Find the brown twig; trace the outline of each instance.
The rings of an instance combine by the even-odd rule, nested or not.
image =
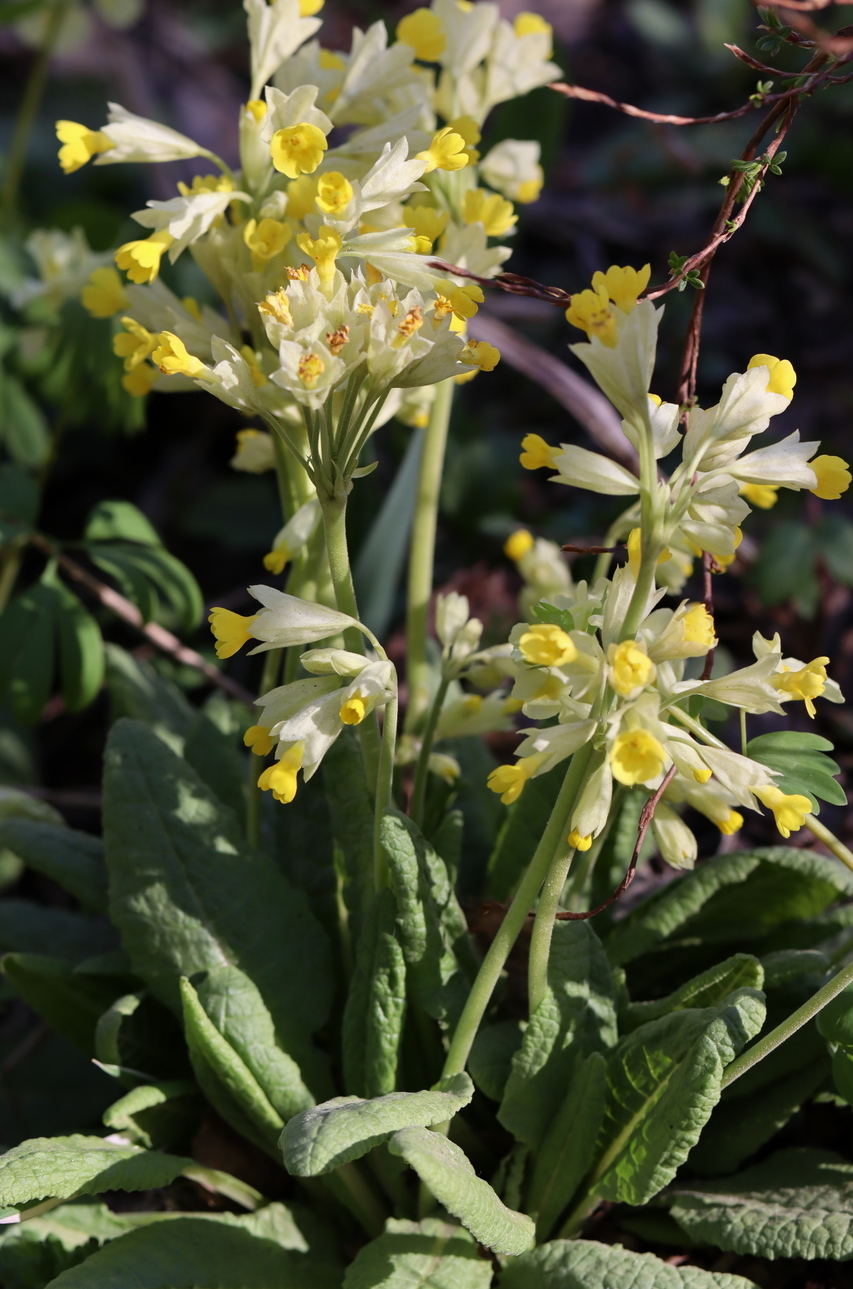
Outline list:
[[[568,544],[562,545],[561,550],[565,552],[587,554],[594,554],[613,553],[625,549],[625,543],[621,543],[613,547],[595,546],[583,546]]]
[[[572,295],[560,288],[542,284],[531,278],[511,273],[502,273],[492,277],[482,277],[462,267],[448,263],[439,259],[431,260],[428,267],[459,276],[485,286],[492,287],[496,286],[509,293],[539,299],[566,309],[571,303]]]
[[[30,534],[29,542],[50,557],[54,557],[69,576],[92,593],[101,603],[118,617],[141,632],[161,651],[200,672],[212,683],[247,705],[254,705],[254,696],[240,684],[219,670],[194,650],[185,645],[173,634],[157,623],[145,623],[139,609],[128,599],[92,575],[78,563],[37,534]]]
[[[574,921],[589,920],[617,901],[629,887],[633,880],[644,840],[658,805],[666,789],[676,773],[676,766],[672,765],[658,788],[650,797],[643,807],[638,824],[637,838],[628,868],[622,880],[612,894],[600,904],[591,910],[580,912],[563,911],[555,915],[556,920]]]
[[[705,551],[702,558],[703,564],[704,608],[713,617],[714,606],[713,599],[712,556],[709,552]],[[715,652],[715,647],[711,646],[706,656],[702,672],[700,676],[700,681],[706,681],[710,679],[713,667]]]

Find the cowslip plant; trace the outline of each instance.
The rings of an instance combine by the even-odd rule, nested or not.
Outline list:
[[[464,331],[504,260],[516,202],[535,199],[541,180],[534,146],[511,140],[478,157],[479,133],[492,106],[553,78],[548,24],[527,12],[508,24],[493,4],[440,0],[403,18],[391,44],[383,22],[355,35],[349,54],[322,48],[315,0],[247,0],[253,84],[240,118],[240,171],[183,136],[114,105],[102,130],[60,121],[61,166],[203,158],[216,168],[135,216],[151,234],[118,248],[115,269],[99,265],[85,286],[87,309],[121,319],[114,343],[131,394],[198,386],[266,426],[241,430],[236,466],[277,469],[285,514],[264,565],[287,586],[253,585],[254,613],[213,606],[209,621],[222,662],[244,650],[265,655],[254,715],[238,714],[248,758],[236,754],[233,710],[193,709],[179,691],[121,650],[109,650],[106,677],[117,714],[104,759],[104,845],[49,818],[0,820],[0,842],[112,922],[114,936],[94,958],[87,917],[68,913],[65,954],[7,953],[2,966],[12,989],[87,1050],[123,1089],[103,1117],[110,1134],[31,1139],[0,1156],[0,1275],[24,1275],[31,1245],[42,1247],[50,1286],[378,1289],[401,1285],[602,1289],[621,1282],[687,1289],[738,1289],[744,1278],[582,1238],[586,1221],[608,1203],[643,1237],[760,1255],[851,1258],[851,1166],[829,1152],[784,1150],[738,1173],[830,1078],[849,1101],[852,855],[817,818],[820,800],[843,799],[827,739],[793,732],[747,736],[750,717],[842,698],[823,656],[803,662],[757,632],[752,664],[716,671],[712,576],[731,564],[751,510],[784,488],[837,499],[851,483],[847,464],[797,435],[755,447],[794,397],[793,364],[759,352],[726,381],[716,406],[665,402],[651,390],[661,312],[647,291],[651,270],[613,265],[570,298],[566,320],[588,336],[572,350],[619,413],[635,469],[575,445],[525,436],[520,462],[566,486],[626,498],[589,580],[575,582],[556,545],[518,529],[505,546],[523,579],[519,622],[502,643],[487,646],[465,595],[438,597],[434,644],[426,636],[437,498],[454,381],[494,368],[499,354]],[[361,619],[350,569],[345,508],[372,434],[392,413],[426,429],[409,574],[407,720],[398,739],[398,671],[381,640]],[[275,1198],[185,1155],[205,1106],[277,1165]],[[778,845],[727,853],[700,864],[685,805],[733,836],[749,811],[770,810],[782,839],[809,828],[833,855]],[[93,1196],[167,1186],[182,1178],[217,1198],[201,1212],[114,1213]],[[468,749],[485,734],[514,729],[525,719],[516,761],[479,773],[467,818],[451,807]],[[632,879],[648,829],[664,860],[684,872],[615,919],[611,910]],[[198,260],[222,308],[176,298],[160,278],[160,263],[187,250]],[[488,936],[470,931],[455,890],[459,873],[479,896],[501,901]],[[526,1000],[520,1005],[510,954],[529,929]],[[718,710],[737,715],[738,749],[708,728]],[[680,598],[699,559],[707,576],[703,601]],[[487,856],[482,870],[466,854],[476,829]]]

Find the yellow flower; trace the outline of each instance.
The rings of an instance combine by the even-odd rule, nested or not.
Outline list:
[[[244,616],[221,607],[213,607],[208,618],[216,643],[215,647],[217,656],[222,659],[233,656],[243,645],[252,639],[248,630],[258,615]]]
[[[449,213],[428,205],[420,206],[404,206],[402,212],[405,225],[412,227],[417,237],[428,240],[431,246],[441,235],[447,226],[449,219]]]
[[[182,304],[189,314],[199,323],[203,323],[203,317],[201,308],[197,300],[191,296],[186,296],[182,298]]]
[[[246,731],[243,737],[244,745],[250,749],[255,755],[264,756],[273,750],[277,741],[270,733],[269,728],[262,725],[252,725]]]
[[[434,314],[436,319],[440,321],[448,312],[452,312],[456,318],[464,322],[476,315],[479,303],[483,303],[484,295],[481,287],[476,283],[470,282],[463,286],[447,285],[446,294],[439,294],[434,306]]]
[[[290,240],[292,233],[290,224],[270,218],[264,218],[259,222],[254,219],[248,220],[244,227],[243,236],[244,243],[251,250],[253,268],[260,271],[267,262],[283,251]]]
[[[301,382],[308,388],[313,388],[316,384],[325,368],[325,364],[319,356],[314,354],[306,354],[300,359],[298,367],[298,376]]]
[[[121,384],[127,393],[134,397],[142,397],[148,394],[155,385],[160,376],[158,370],[146,362],[131,371],[125,373],[121,379]]]
[[[475,164],[480,158],[480,153],[476,147],[482,138],[480,128],[472,116],[464,115],[451,120],[448,124],[450,129],[461,136],[465,143],[469,159],[469,164]]]
[[[108,318],[128,307],[128,301],[121,278],[115,269],[110,267],[101,267],[93,271],[81,293],[81,303],[92,316],[102,319]]]
[[[265,299],[256,305],[261,314],[265,314],[271,317],[276,321],[288,327],[292,327],[293,323],[288,296],[284,288],[280,288],[277,292],[268,294]]]
[[[750,483],[740,483],[738,492],[753,506],[763,509],[770,509],[775,505],[778,499],[778,487],[773,485]]]
[[[793,831],[797,831],[803,826],[806,816],[814,810],[809,798],[799,794],[786,794],[773,785],[751,789],[762,804],[773,811],[777,828],[783,838],[788,838]]]
[[[351,726],[361,724],[367,712],[367,702],[362,696],[355,695],[344,702],[341,706],[339,713],[341,721],[345,724]]]
[[[426,163],[425,173],[430,173],[436,169],[448,171],[456,171],[465,167],[469,161],[463,137],[448,126],[438,131],[434,136],[428,149],[417,154],[415,158]]]
[[[716,645],[715,626],[713,617],[702,604],[693,604],[684,616],[683,620],[684,638],[686,642],[700,644],[710,649]]]
[[[162,256],[175,239],[163,228],[154,232],[146,239],[134,240],[122,245],[115,254],[115,262],[118,268],[126,272],[130,280],[137,285],[153,282],[158,276]]]
[[[255,387],[261,387],[269,383],[268,378],[261,368],[258,354],[250,345],[246,344],[241,347],[239,352],[246,362],[249,369],[252,380]]]
[[[419,8],[402,19],[396,29],[397,40],[413,49],[417,60],[435,62],[446,49],[446,36],[439,17],[427,8]]]
[[[321,283],[328,285],[334,278],[336,258],[342,247],[342,237],[335,231],[324,225],[320,228],[316,238],[312,238],[309,233],[302,233],[297,238],[297,244],[302,251],[314,259]]]
[[[506,541],[503,548],[505,554],[516,563],[535,545],[533,535],[527,529],[517,529]]]
[[[765,354],[757,354],[752,357],[748,363],[747,370],[762,366],[769,368],[770,376],[766,391],[781,394],[790,400],[793,396],[793,391],[797,378],[792,365],[788,360],[781,360],[773,356]]]
[[[524,469],[531,470],[542,468],[555,468],[554,459],[560,449],[550,445],[540,435],[529,433],[523,439],[521,445],[523,450],[518,460]]]
[[[744,821],[743,816],[737,811],[730,809],[725,815],[715,821],[721,833],[725,835],[732,835],[737,832],[742,828]]]
[[[150,332],[130,317],[123,317],[121,321],[126,330],[115,335],[113,339],[113,352],[124,360],[123,366],[126,372],[132,372],[153,353],[158,343],[158,337]]]
[[[508,805],[514,803],[520,796],[528,779],[535,773],[544,759],[541,753],[523,758],[514,764],[507,764],[498,767],[490,773],[487,779],[487,785],[490,790],[499,795],[502,803]]]
[[[626,696],[634,690],[645,686],[654,680],[656,670],[654,664],[639,644],[633,640],[626,640],[618,644],[611,644],[608,649],[608,658],[611,668],[610,685],[619,695]]]
[[[533,12],[523,11],[516,16],[513,25],[514,32],[517,37],[521,37],[531,34],[546,34],[552,41],[553,30],[550,24],[538,14]],[[551,45],[550,42],[547,57],[551,56]]]
[[[115,145],[103,131],[93,131],[81,124],[66,120],[60,120],[55,123],[57,138],[63,145],[59,150],[58,156],[60,165],[66,175],[72,173],[87,163],[94,155],[111,150]]]
[[[297,789],[297,774],[302,765],[302,759],[304,752],[304,742],[299,742],[292,745],[275,764],[263,771],[258,780],[258,786],[263,790],[271,791],[275,799],[285,804],[289,803],[294,799]]]
[[[177,187],[182,196],[187,196],[194,194],[212,192],[229,192],[234,190],[234,182],[229,176],[220,174],[210,174],[202,176],[195,175],[190,185],[178,180]]]
[[[500,237],[507,233],[518,221],[512,203],[499,195],[478,188],[465,193],[462,204],[463,221],[468,225],[478,222],[483,224],[487,237]]]
[[[618,734],[614,740],[609,759],[613,776],[617,781],[627,786],[633,786],[639,783],[647,783],[655,778],[662,772],[666,759],[666,752],[659,740],[646,730],[639,728]]]
[[[263,564],[266,570],[276,575],[282,574],[286,564],[294,557],[287,542],[284,541],[275,547],[263,557]]]
[[[515,199],[521,204],[530,204],[537,201],[540,195],[544,180],[539,178],[533,178],[521,182],[518,186],[515,195]]]
[[[315,211],[315,203],[319,182],[308,175],[302,175],[287,184],[287,205],[286,212],[296,220],[302,220],[308,215]]]
[[[557,625],[544,623],[532,625],[519,639],[519,647],[526,661],[537,666],[561,666],[574,660],[577,656],[577,649],[570,636]]]
[[[316,15],[323,7],[325,0],[300,0],[300,17],[308,17]]]
[[[267,109],[266,103],[262,100],[255,99],[248,101],[245,105],[245,110],[251,114],[258,125],[260,125],[266,115]]]
[[[351,200],[353,195],[353,190],[352,186],[345,176],[338,172],[332,171],[324,174],[319,178],[317,188],[316,205],[323,213],[335,215],[344,210]]]
[[[609,303],[607,292],[603,286],[594,290],[586,289],[573,295],[571,304],[566,313],[566,319],[572,325],[584,330],[590,338],[595,334],[606,347],[615,347],[617,340],[617,334],[615,318]]]
[[[270,144],[270,153],[274,168],[291,179],[295,179],[304,173],[312,173],[319,166],[328,147],[326,137],[319,128],[306,122],[275,131]]]
[[[774,688],[804,701],[809,716],[814,718],[816,710],[813,700],[824,693],[827,678],[826,665],[829,661],[828,656],[820,656],[796,671],[784,670],[771,678]]]
[[[492,372],[500,361],[501,355],[497,348],[483,341],[469,340],[459,356],[459,361],[487,372]]]
[[[196,377],[205,373],[207,369],[200,360],[189,354],[184,344],[178,336],[168,331],[160,332],[157,339],[158,343],[152,354],[152,360],[159,368],[162,373],[169,375],[181,374],[190,377]]]
[[[574,849],[580,851],[585,851],[591,848],[592,842],[592,834],[584,835],[580,834],[577,829],[572,829],[567,838],[568,845]]]
[[[640,271],[628,266],[624,267],[612,266],[605,273],[598,271],[593,275],[592,286],[595,291],[605,291],[610,300],[625,314],[630,313],[636,305],[638,298],[647,287],[651,272],[651,265],[647,263]]]
[[[823,455],[815,458],[809,463],[817,478],[817,486],[809,491],[823,500],[836,500],[849,488],[851,481],[851,474],[847,463],[840,457]]]

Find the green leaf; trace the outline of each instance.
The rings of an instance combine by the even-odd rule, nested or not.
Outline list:
[[[395,608],[395,599],[405,558],[414,511],[425,430],[419,428],[411,437],[404,457],[384,498],[381,506],[361,547],[353,569],[353,577],[362,621],[380,638],[387,634]]]
[[[567,632],[576,628],[572,614],[567,610],[558,608],[547,601],[541,600],[532,605],[529,611],[529,618],[531,622],[557,625]]]
[[[274,1156],[276,1143],[284,1123],[247,1065],[207,1017],[190,982],[184,977],[180,981],[184,1015],[184,1028],[194,1072],[199,1085],[213,1106],[231,1126]]]
[[[246,1065],[283,1122],[297,1113],[313,1105],[314,1099],[302,1081],[298,1065],[277,1044],[273,1022],[259,991],[250,978],[233,965],[212,966],[192,979],[192,986],[206,1015],[220,1034]]]
[[[158,534],[143,513],[129,502],[120,500],[103,500],[96,504],[88,518],[84,534],[86,541],[99,542],[122,540],[157,547],[162,546],[162,542]]]
[[[625,1032],[629,1032],[640,1025],[672,1013],[688,1009],[715,1006],[735,990],[739,988],[761,989],[764,983],[764,970],[759,960],[749,954],[736,954],[693,978],[665,997],[654,1001],[630,1003],[620,1026]]]
[[[559,1111],[536,1154],[528,1198],[529,1207],[536,1215],[538,1237],[546,1237],[582,1181],[594,1158],[597,1139],[605,1111],[606,1060],[599,1052],[593,1052],[575,1073]]]
[[[480,1256],[474,1241],[465,1229],[437,1218],[428,1218],[420,1222],[390,1219],[383,1234],[361,1249],[347,1269],[343,1289],[489,1289],[492,1277],[492,1265]]]
[[[619,1246],[583,1240],[556,1240],[506,1264],[501,1273],[497,1289],[629,1289],[698,1289],[754,1289],[752,1282],[735,1275],[706,1271],[694,1266],[673,1266],[650,1253],[635,1253]]]
[[[497,1118],[518,1139],[536,1147],[543,1141],[564,1098],[575,1067],[593,1051],[611,1047],[616,1041],[616,1015],[611,968],[590,922],[558,922],[554,928],[548,971],[549,990],[528,1024],[521,1047],[513,1059],[512,1070]]]
[[[446,867],[410,820],[399,814],[387,812],[382,820],[381,835],[397,905],[399,937],[406,963],[412,995],[428,1013],[446,1026],[457,1020],[467,997],[468,983],[460,961],[470,961],[467,925],[449,880]]]
[[[243,1218],[220,1214],[210,1216],[173,1214],[116,1238],[79,1265],[66,1270],[51,1283],[50,1289],[175,1289],[175,1285],[195,1289],[340,1289],[341,1270],[322,1248],[311,1248],[283,1205],[277,1204]],[[286,1222],[279,1217],[279,1212],[286,1214]]]
[[[396,935],[396,902],[392,891],[387,887],[377,893],[364,921],[359,939],[355,968],[350,984],[343,1019],[342,1043],[345,1086],[349,1092],[369,1098],[392,1092],[397,1085],[397,1073],[406,1003],[406,969],[402,950]]]
[[[134,1144],[150,1149],[154,1147],[166,1149],[189,1136],[198,1120],[202,1104],[195,1084],[185,1080],[138,1085],[104,1112],[103,1122],[106,1127],[119,1133]]]
[[[95,1034],[96,1056],[101,1064],[136,1072],[122,1080],[134,1084],[164,1078],[169,1079],[189,1075],[190,1067],[182,1031],[173,1015],[159,1002],[143,991],[117,997],[99,1019]]]
[[[518,1020],[507,1020],[479,1027],[468,1061],[468,1069],[478,1089],[491,1099],[498,1102],[502,1100],[511,1071],[513,1058],[521,1045],[524,1030]]]
[[[246,757],[238,750],[247,724],[245,715],[237,722],[234,707],[222,693],[215,693],[206,702],[204,708],[196,713],[187,734],[184,750],[185,758],[221,802],[233,810],[240,826],[245,828],[246,798]]]
[[[362,892],[369,887],[364,875],[372,874],[374,814],[373,803],[368,795],[360,748],[354,732],[344,731],[324,758],[322,772],[325,797],[333,840],[342,858],[344,900],[357,928],[364,911],[361,906]]]
[[[56,582],[60,609],[57,614],[61,686],[68,712],[77,712],[88,706],[95,698],[103,685],[105,672],[104,647],[100,627],[78,598],[62,582]]]
[[[617,965],[632,961],[663,943],[749,941],[780,926],[820,914],[836,899],[853,895],[853,875],[835,860],[812,851],[778,846],[720,856],[669,883],[664,889],[637,905],[627,916],[614,924],[604,943],[609,957]]]
[[[0,465],[0,542],[7,543],[15,537],[30,530],[36,521],[40,504],[40,494],[37,482],[33,476],[18,466],[7,463]]]
[[[161,678],[150,663],[138,661],[123,649],[113,645],[106,645],[107,683],[112,703],[114,717],[127,717],[145,722],[174,751],[180,755],[193,725],[196,713],[176,686]]]
[[[54,673],[55,637],[59,607],[56,589],[44,578],[17,596],[0,616],[0,686],[9,692],[13,714],[24,724],[34,724],[39,720],[52,688]]]
[[[780,1151],[735,1177],[677,1187],[665,1196],[672,1215],[690,1237],[731,1252],[753,1254],[760,1257],[846,1260],[853,1257],[853,1166],[831,1152],[801,1147]]]
[[[504,901],[509,898],[532,856],[540,839],[544,819],[548,819],[565,776],[564,767],[557,767],[547,774],[528,781],[519,800],[507,809],[505,818],[498,834],[496,844],[488,860],[487,879],[487,892],[493,899]]]
[[[422,1127],[406,1127],[393,1136],[387,1146],[392,1154],[402,1157],[417,1173],[421,1180],[442,1206],[465,1226],[478,1242],[498,1253],[517,1255],[531,1248],[535,1241],[535,1227],[530,1217],[506,1207],[489,1184],[478,1177],[463,1151],[444,1136]]]
[[[28,819],[0,819],[0,844],[9,848],[29,867],[55,881],[78,900],[86,908],[96,912],[106,913],[108,904],[107,873],[103,857],[103,844],[99,838],[64,826]]]
[[[4,955],[1,964],[3,973],[17,994],[51,1025],[56,1032],[62,1034],[91,1055],[95,1053],[95,1030],[99,1017],[115,998],[117,990],[128,987],[126,979],[105,975],[92,975],[78,971],[66,960],[41,954],[15,953]]]
[[[126,595],[136,603],[146,622],[156,615],[159,591],[174,611],[185,630],[191,630],[199,624],[203,609],[203,598],[195,578],[183,564],[162,547],[120,542],[90,547],[89,554],[94,564],[117,581]]]
[[[179,977],[228,963],[238,967],[255,983],[272,1017],[281,1047],[294,1059],[315,1095],[322,1095],[328,1085],[323,1058],[309,1039],[328,1017],[333,979],[328,941],[302,893],[290,887],[271,858],[247,850],[232,813],[223,809],[187,764],[174,755],[156,734],[140,723],[121,720],[113,726],[107,748],[104,784],[104,833],[110,880],[111,913],[134,967],[158,998],[179,1012]]]
[[[468,1075],[461,1073],[442,1080],[433,1090],[392,1093],[368,1100],[357,1097],[338,1097],[303,1112],[289,1121],[282,1136],[281,1144],[286,1167],[294,1176],[315,1176],[327,1173],[362,1156],[403,1128],[437,1125],[451,1119],[455,1113],[469,1103],[473,1094],[473,1085]]]
[[[788,602],[793,599],[799,602],[806,616],[811,616],[816,606],[819,592],[819,581],[815,574],[815,564],[818,553],[818,546],[813,531],[798,520],[783,522],[771,529],[762,542],[757,559],[748,578],[755,587],[763,604],[769,606]]]
[[[133,1191],[154,1189],[170,1184],[191,1161],[180,1157],[144,1151],[134,1146],[114,1144],[96,1136],[73,1135],[59,1137],[30,1139],[0,1156],[0,1206],[21,1209],[35,1202],[50,1198],[69,1198],[78,1194],[98,1194],[115,1190]]]
[[[80,963],[94,954],[105,952],[116,946],[115,930],[102,920],[17,898],[4,898],[0,903],[0,952],[38,953],[48,944],[56,956]]]
[[[833,743],[819,736],[793,731],[779,731],[754,738],[747,744],[746,755],[770,768],[781,772],[773,784],[788,794],[800,793],[808,797],[815,813],[819,813],[818,797],[833,804],[845,806],[847,802],[846,792],[834,777],[840,773],[840,767],[825,752],[833,750]]]
[[[41,409],[16,377],[5,372],[0,383],[0,422],[2,426],[4,439],[10,455],[17,464],[28,467],[39,467],[46,461],[50,450],[50,434],[46,419]]]
[[[762,996],[753,990],[738,990],[717,1007],[677,1012],[642,1026],[622,1041],[608,1059],[606,1108],[597,1146],[598,1155],[589,1191],[601,1198],[638,1205],[647,1202],[669,1182],[696,1142],[720,1097],[723,1070],[761,1028],[765,1014]]]
[[[822,1036],[830,1042],[853,1049],[853,985],[849,985],[822,1009],[817,1018],[817,1027]]]
[[[816,526],[816,536],[820,549],[820,555],[831,576],[842,585],[849,586],[853,583],[853,525],[841,516],[831,515],[824,515]]]

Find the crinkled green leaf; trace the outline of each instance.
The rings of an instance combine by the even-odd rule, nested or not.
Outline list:
[[[511,1071],[513,1059],[522,1043],[524,1030],[519,1021],[505,1020],[494,1024],[481,1026],[476,1035],[468,1061],[468,1069],[477,1088],[494,1101],[502,1101]]]
[[[104,920],[18,898],[4,898],[0,903],[0,950],[21,953],[38,953],[46,946],[50,946],[53,955],[77,962],[114,948],[117,942],[115,930]]]
[[[87,908],[99,912],[106,912],[108,903],[107,872],[103,855],[103,843],[99,838],[64,826],[32,819],[0,819],[0,843],[18,855],[27,866],[55,881]]]
[[[653,1001],[630,1003],[625,1017],[621,1019],[620,1029],[630,1031],[645,1023],[671,1013],[691,1008],[715,1006],[737,988],[761,989],[764,983],[764,970],[760,961],[752,955],[736,954],[691,979],[667,996]]]
[[[179,977],[231,962],[255,983],[272,1017],[282,1049],[295,1060],[313,1093],[322,1095],[327,1086],[324,1060],[309,1038],[327,1020],[333,980],[328,941],[302,893],[290,887],[271,858],[248,850],[231,812],[223,809],[190,767],[173,753],[154,732],[138,722],[118,721],[112,728],[107,751],[104,784],[104,834],[110,878],[111,913],[134,967],[156,996],[177,1012]]]
[[[597,1144],[597,1158],[589,1187],[600,1198],[637,1205],[645,1203],[666,1185],[686,1158],[720,1098],[723,1070],[762,1027],[765,1014],[763,997],[754,990],[738,990],[717,1007],[676,1012],[642,1026],[623,1039],[608,1059],[606,1108]]]
[[[105,671],[104,648],[100,627],[75,594],[57,579],[56,586],[59,607],[57,617],[61,688],[67,710],[71,712],[80,711],[94,701],[104,682]]]
[[[190,1136],[193,1127],[198,1121],[203,1103],[195,1084],[186,1080],[139,1085],[110,1106],[103,1114],[103,1125],[137,1145],[150,1149],[161,1148],[167,1149],[181,1139]]]
[[[130,1145],[119,1145],[94,1136],[72,1135],[59,1137],[30,1139],[0,1156],[0,1206],[20,1208],[48,1198],[69,1198],[77,1194],[98,1194],[114,1190],[136,1191],[153,1189],[170,1184],[190,1161],[184,1158],[146,1151]]]
[[[673,1266],[650,1253],[636,1253],[619,1246],[584,1240],[555,1240],[508,1263],[501,1272],[497,1289],[754,1289],[752,1282],[731,1274],[707,1271],[694,1266]]]
[[[396,902],[392,891],[386,887],[377,893],[364,921],[359,938],[355,968],[350,984],[343,1020],[342,1040],[345,1088],[359,1096],[374,1097],[394,1091],[397,1083],[397,1071],[406,1005],[406,971],[403,953],[396,934]]]
[[[133,1086],[151,1080],[187,1077],[191,1072],[182,1030],[172,1013],[160,1002],[143,990],[118,996],[99,1018],[95,1033],[96,1057],[103,1065],[123,1068],[137,1073],[123,1077],[122,1081]]]
[[[728,1251],[752,1254],[762,1257],[847,1260],[853,1257],[853,1165],[832,1152],[803,1148],[793,1148],[777,1152],[759,1164],[727,1179],[678,1186],[666,1194],[672,1217],[694,1238]]]
[[[347,1269],[342,1289],[488,1289],[492,1279],[492,1264],[479,1255],[475,1242],[464,1228],[436,1218],[428,1218],[420,1222],[390,1219],[383,1234],[362,1248]]]
[[[601,1053],[593,1052],[574,1074],[562,1104],[535,1157],[528,1197],[529,1208],[535,1213],[539,1239],[547,1236],[582,1181],[595,1156],[596,1145],[605,1109],[607,1063]]]
[[[315,1176],[327,1173],[365,1154],[403,1128],[436,1125],[452,1118],[455,1113],[470,1102],[474,1089],[468,1074],[460,1073],[443,1080],[434,1089],[417,1092],[396,1092],[368,1100],[357,1097],[338,1097],[303,1112],[290,1120],[282,1136],[281,1145],[287,1169],[295,1176]]]
[[[153,729],[176,753],[181,754],[195,718],[195,712],[177,686],[162,678],[150,663],[136,659],[125,650],[111,644],[106,646],[107,681],[114,717],[127,717],[142,721]]]
[[[345,730],[324,758],[322,773],[326,808],[343,880],[343,896],[357,933],[365,911],[361,904],[364,890],[370,888],[364,877],[372,873],[374,844],[373,835],[373,803],[368,794],[360,748],[354,732]]]
[[[517,1139],[536,1146],[544,1139],[563,1100],[574,1069],[590,1052],[612,1047],[616,1040],[616,1012],[611,967],[590,922],[558,922],[554,928],[548,968],[549,990],[527,1026],[521,1046],[515,1055],[498,1117]]]
[[[389,1142],[388,1149],[405,1160],[414,1170],[439,1203],[468,1229],[478,1242],[499,1253],[517,1255],[531,1248],[535,1241],[535,1227],[530,1217],[506,1207],[491,1186],[477,1176],[473,1167],[462,1150],[445,1136],[421,1127],[407,1127],[396,1133]]]

